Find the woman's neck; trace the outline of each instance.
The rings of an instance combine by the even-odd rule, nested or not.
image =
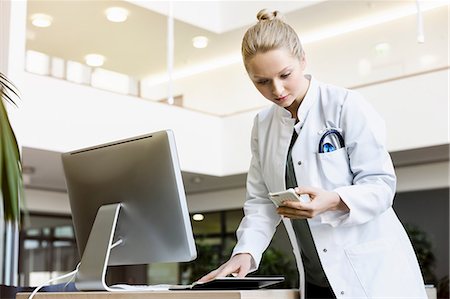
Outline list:
[[[286,109],[291,113],[291,117],[296,119],[297,122],[298,120],[298,114],[297,116],[298,109],[302,102],[305,97],[310,85],[310,79],[309,81],[306,77],[302,77],[304,78],[300,84],[305,87],[300,93],[299,97],[288,107]]]

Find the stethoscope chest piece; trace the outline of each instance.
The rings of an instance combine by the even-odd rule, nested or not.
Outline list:
[[[318,152],[321,153],[325,153],[334,151],[338,149],[338,148],[342,148],[346,146],[345,145],[344,139],[341,133],[342,130],[341,130],[337,128],[325,128],[325,129],[318,132],[318,134],[322,136],[321,137],[318,146]]]

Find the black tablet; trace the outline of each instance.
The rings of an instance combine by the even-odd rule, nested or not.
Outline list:
[[[216,278],[210,281],[202,283],[196,282],[191,285],[179,285],[171,286],[169,290],[249,290],[265,288],[272,285],[283,282],[285,277],[278,276],[270,277],[255,276],[253,277],[224,277]]]

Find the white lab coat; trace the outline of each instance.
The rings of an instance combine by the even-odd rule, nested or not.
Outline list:
[[[349,208],[351,212],[329,211],[308,220],[311,231],[321,263],[333,290],[338,298],[427,298],[420,269],[408,236],[392,208],[396,179],[392,163],[385,146],[385,126],[381,118],[357,92],[321,83],[311,78],[310,87],[298,111],[299,121],[297,125],[299,136],[292,150],[292,157],[298,185],[317,187],[337,192]],[[249,252],[253,258],[252,272],[258,267],[262,254],[269,244],[281,219],[267,193],[285,190],[285,174],[287,153],[295,121],[287,110],[276,105],[272,105],[255,116],[251,142],[252,158],[247,180],[247,198],[244,208],[245,215],[237,231],[238,242],[232,254]],[[329,153],[318,153],[319,132],[327,127],[339,128],[345,140],[345,147]],[[291,241],[299,270],[301,298],[304,298],[304,273],[297,239],[290,220],[285,217],[283,221]]]

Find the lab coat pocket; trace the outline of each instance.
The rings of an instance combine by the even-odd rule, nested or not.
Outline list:
[[[346,254],[350,263],[368,298],[406,298],[414,295],[414,291],[419,287],[412,284],[414,281],[412,274],[407,258],[397,249],[395,240],[380,239],[361,244],[345,249]]]
[[[352,184],[353,179],[353,175],[350,169],[349,158],[347,152],[345,148],[341,148],[334,151],[325,153],[317,153],[317,162],[319,173],[324,184],[323,188],[331,189]]]

